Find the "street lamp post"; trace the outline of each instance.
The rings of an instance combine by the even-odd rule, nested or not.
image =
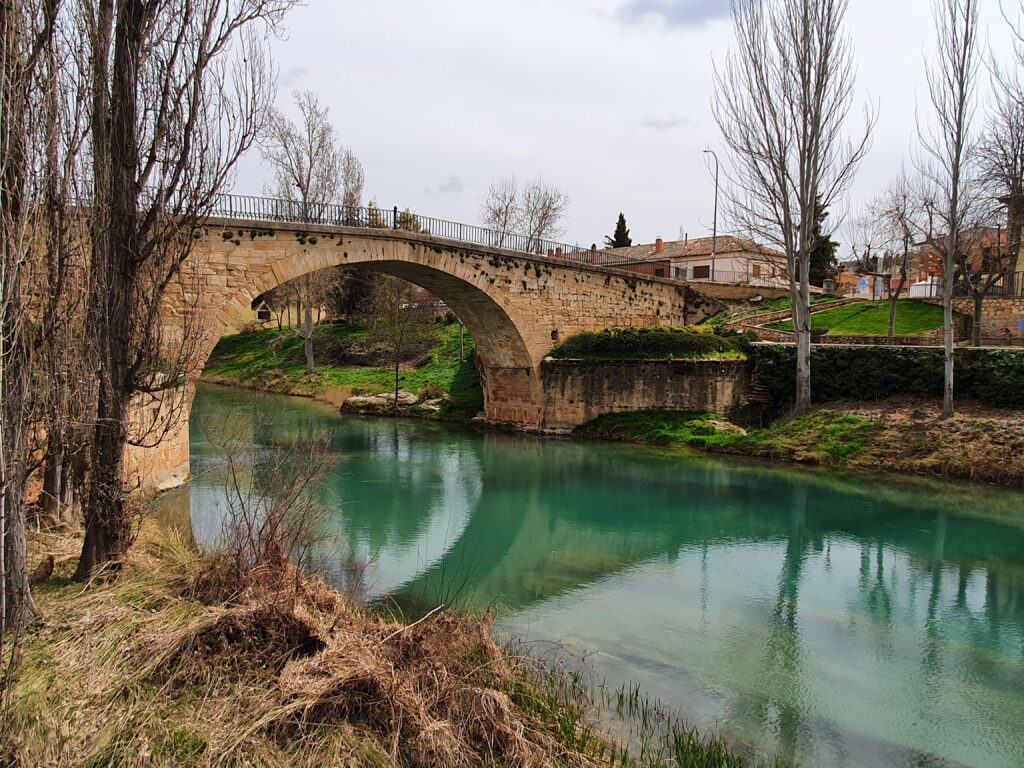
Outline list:
[[[702,152],[711,155],[715,161],[715,186],[712,245],[710,279],[712,283],[715,279],[715,267],[717,248],[717,219],[718,205],[719,183],[719,161],[716,153],[712,149],[707,149]]]

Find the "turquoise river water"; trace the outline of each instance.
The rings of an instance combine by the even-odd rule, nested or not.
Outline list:
[[[388,599],[415,613],[443,603],[479,608],[496,604],[500,633],[576,652],[611,687],[628,682],[677,709],[689,723],[804,766],[971,766],[995,768],[1024,766],[1024,496],[1011,491],[926,482],[908,482],[673,455],[652,449],[479,433],[425,422],[344,417],[316,402],[201,386],[192,414],[192,485],[164,498],[169,510],[188,515],[199,543],[216,540],[226,505],[224,462],[208,437],[227,413],[235,435],[257,451],[276,451],[313,432],[329,434],[335,462],[324,484],[328,534],[315,553],[316,566],[336,585],[367,600]]]

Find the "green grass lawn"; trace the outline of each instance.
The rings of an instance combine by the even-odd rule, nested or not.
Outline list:
[[[888,332],[889,303],[864,301],[828,310],[812,315],[812,331],[836,335],[886,336]],[[940,306],[913,300],[902,300],[897,304],[895,335],[906,336],[920,335],[941,328],[943,324],[943,311]],[[767,327],[778,330],[792,330],[792,320],[783,320]]]
[[[726,312],[706,320],[703,324],[717,328],[721,328],[730,323],[743,319],[748,319],[767,314],[790,309],[792,305],[791,297],[783,296],[764,300],[755,307],[731,314]],[[812,295],[810,299],[812,305],[837,300],[838,296],[830,295]]]
[[[347,339],[366,340],[366,329],[360,324],[335,323],[322,325],[314,342],[314,356],[319,356],[316,373],[307,375],[302,339],[289,331],[267,330],[223,337],[217,344],[203,372],[204,376],[273,392],[312,395],[348,387],[356,395],[375,394],[392,391],[394,384],[393,368],[340,365],[330,364],[331,346]],[[400,387],[419,396],[428,389],[447,393],[451,398],[444,407],[444,414],[457,417],[473,417],[483,406],[483,398],[472,356],[473,339],[466,333],[466,361],[460,362],[458,324],[437,325],[438,342],[426,363],[414,369],[400,371]]]
[[[575,434],[582,437],[719,451],[757,456],[802,454],[816,457],[820,463],[842,463],[862,452],[878,425],[870,420],[854,414],[833,415],[823,411],[816,411],[801,418],[782,421],[766,429],[756,429],[744,434],[721,417],[711,413],[693,412],[646,411],[642,412],[607,414],[577,428]]]

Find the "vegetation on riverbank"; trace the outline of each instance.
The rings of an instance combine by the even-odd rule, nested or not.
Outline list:
[[[282,394],[322,397],[339,401],[354,395],[373,395],[393,390],[394,371],[380,361],[368,339],[365,326],[357,323],[331,323],[319,326],[316,339],[317,371],[312,374],[306,372],[302,338],[288,330],[264,330],[227,336],[218,342],[203,372],[204,380]],[[418,396],[442,398],[440,410],[429,414],[455,420],[472,418],[483,408],[483,397],[475,367],[473,341],[467,332],[464,337],[465,359],[460,361],[460,332],[457,322],[439,322],[437,326],[437,344],[424,349],[404,364],[400,376],[400,388]]]
[[[815,345],[811,354],[812,400],[824,404],[841,401],[883,400],[890,397],[909,396],[924,398],[942,398],[944,353],[940,348]],[[977,401],[991,407],[1024,410],[1024,349],[956,349],[955,368],[957,399],[966,402]],[[795,346],[783,344],[752,344],[747,356],[754,362],[755,381],[763,389],[771,408],[784,408],[795,401]]]
[[[734,334],[718,333],[706,326],[688,328],[654,327],[613,329],[574,335],[551,351],[550,356],[556,359],[606,360],[720,359],[724,358],[741,359],[745,357],[747,341],[744,337]]]
[[[940,420],[940,403],[912,398],[894,398],[876,403],[834,403],[797,419],[781,419],[767,428],[745,431],[716,414],[656,411],[604,415],[578,428],[574,433],[579,437],[642,443],[777,460],[968,479],[1024,488],[1024,414],[963,403],[954,419]]]
[[[593,724],[592,700],[577,676],[551,672],[531,659],[498,647],[491,635],[489,615],[475,620],[441,609],[411,624],[362,609],[315,578],[307,578],[285,563],[282,571],[260,570],[240,588],[230,557],[203,555],[166,530],[147,523],[118,575],[83,586],[70,581],[80,540],[72,536],[41,534],[33,540],[33,555],[55,554],[54,577],[36,590],[45,621],[24,634],[12,689],[3,764],[38,765],[198,766],[217,765],[282,766],[496,766],[752,766],[718,739],[704,739],[645,707],[639,694],[620,695],[617,707],[659,731],[660,746],[647,746],[647,756],[632,757],[602,736]]]
[[[812,332],[837,335],[878,336],[883,337],[888,334],[889,312],[889,303],[863,301],[811,314]],[[902,336],[920,335],[941,329],[943,325],[943,310],[941,306],[914,300],[903,300],[897,304],[895,334]],[[789,319],[770,324],[769,328],[786,331],[793,330],[793,322]]]

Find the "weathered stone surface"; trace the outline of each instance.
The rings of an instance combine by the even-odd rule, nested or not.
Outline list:
[[[543,387],[545,395],[545,431],[564,432],[606,413],[625,412],[657,409],[724,413],[746,402],[750,385],[750,365],[743,360],[699,361],[607,361],[603,362],[560,360],[546,360],[542,366]]]
[[[367,396],[353,396],[346,399],[343,406],[358,408],[364,406],[390,406],[394,404],[396,398],[394,393],[382,393],[377,395]],[[399,406],[410,406],[419,402],[419,398],[415,395],[409,392],[403,390],[399,390],[397,399]]]

